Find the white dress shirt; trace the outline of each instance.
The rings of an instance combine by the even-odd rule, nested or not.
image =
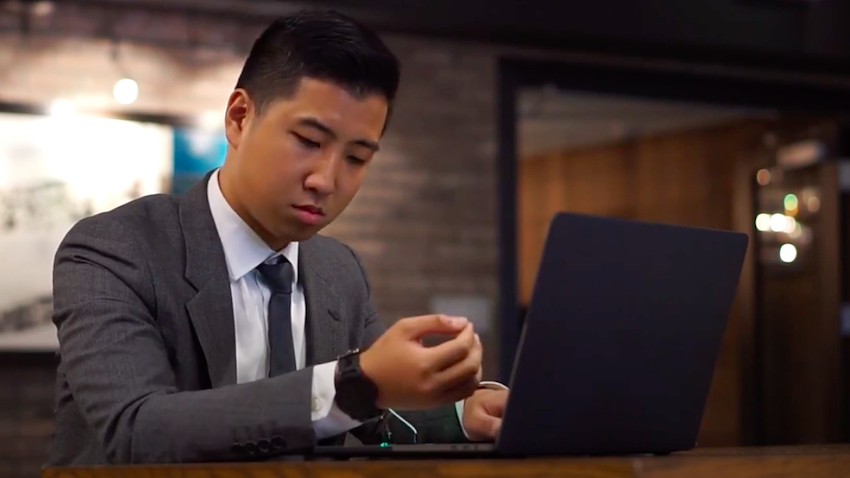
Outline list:
[[[295,272],[293,280],[291,307],[292,333],[297,370],[304,368],[306,360],[305,326],[306,306],[303,290],[298,278],[299,244],[294,241],[278,252],[273,251],[236,213],[223,197],[218,180],[218,171],[214,171],[208,183],[208,198],[213,218],[223,247],[229,276],[233,310],[236,346],[237,383],[244,383],[267,378],[269,369],[269,350],[267,330],[270,290],[259,277],[256,267],[265,261],[277,255],[283,255],[292,265]],[[314,366],[312,382],[312,423],[318,440],[341,434],[361,425],[342,411],[335,404],[335,361]],[[463,400],[455,405],[462,428]],[[503,387],[500,383],[486,382],[491,386]]]

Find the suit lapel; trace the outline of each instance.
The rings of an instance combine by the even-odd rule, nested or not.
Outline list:
[[[315,365],[334,360],[345,351],[346,343],[344,325],[340,316],[338,296],[331,287],[327,278],[326,264],[313,239],[299,243],[299,276],[304,289],[306,304],[306,321],[307,365]]]
[[[184,195],[180,208],[180,219],[185,240],[186,256],[185,276],[198,293],[187,303],[187,311],[197,334],[207,365],[211,385],[215,388],[237,383],[233,308],[225,256],[212,216],[207,195],[207,185],[211,172]],[[347,349],[345,324],[341,319],[339,299],[328,278],[333,275],[333,266],[326,263],[319,245],[314,239],[299,243],[299,278],[304,290],[306,306],[306,326],[307,366],[333,361]]]
[[[180,207],[180,219],[185,241],[186,259],[185,276],[198,293],[187,303],[187,310],[204,354],[212,387],[216,388],[236,383],[235,337],[232,301],[226,263],[224,253],[211,212],[207,195],[207,184],[212,172],[210,172],[183,197]]]

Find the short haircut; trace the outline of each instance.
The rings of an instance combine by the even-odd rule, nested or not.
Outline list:
[[[383,96],[391,107],[395,98],[400,79],[400,65],[398,59],[387,47],[375,32],[347,16],[332,10],[303,10],[293,14],[277,19],[257,38],[244,65],[236,86],[245,90],[255,103],[258,114],[274,100],[289,97],[294,94],[302,78],[307,77],[334,83],[358,98],[376,93]]]

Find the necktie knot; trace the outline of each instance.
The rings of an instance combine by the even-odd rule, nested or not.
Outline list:
[[[291,263],[283,256],[277,256],[272,259],[259,265],[257,269],[262,277],[273,293],[287,294],[291,294],[294,275],[294,269]]]

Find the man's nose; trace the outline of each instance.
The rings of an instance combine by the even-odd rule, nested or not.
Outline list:
[[[305,187],[316,192],[324,195],[331,194],[335,189],[336,170],[339,163],[338,155],[334,154],[327,154],[318,159],[313,166],[305,180]]]

